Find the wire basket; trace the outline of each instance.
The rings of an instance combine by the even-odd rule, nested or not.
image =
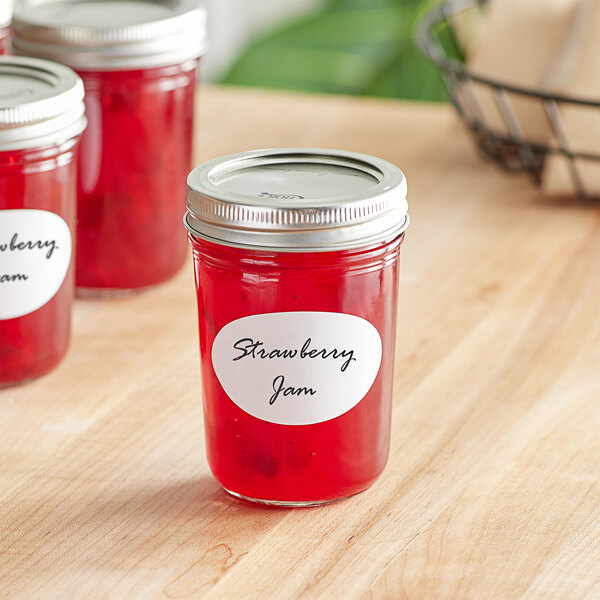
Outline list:
[[[422,17],[416,27],[416,42],[422,52],[438,66],[452,103],[462,119],[473,133],[478,147],[495,160],[505,169],[512,171],[525,171],[530,173],[536,183],[540,184],[545,162],[550,154],[560,154],[566,157],[568,172],[573,188],[580,198],[599,201],[598,194],[587,190],[577,163],[581,160],[596,162],[600,169],[600,155],[573,151],[567,135],[562,113],[566,106],[576,106],[589,111],[599,111],[600,101],[592,101],[509,85],[471,73],[464,63],[464,49],[460,47],[457,36],[453,35],[452,21],[465,11],[481,11],[485,2],[481,0],[448,0],[435,6]],[[552,134],[552,140],[546,143],[526,139],[523,125],[513,104],[520,98],[535,99],[540,105],[540,111],[545,112]],[[476,91],[476,85],[480,90],[485,89],[494,100],[495,106],[503,122],[506,134],[493,130]],[[451,35],[453,47],[449,53],[447,41]],[[446,36],[446,45],[442,41],[442,34]]]

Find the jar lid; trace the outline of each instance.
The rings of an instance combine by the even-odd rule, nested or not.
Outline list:
[[[148,68],[180,63],[200,56],[206,50],[206,10],[193,0],[171,0],[164,2],[149,0],[25,0],[16,8],[13,20],[14,37],[12,46],[20,54],[37,56],[57,61],[79,69],[115,69]]]
[[[405,230],[408,225],[405,176],[397,167],[386,161],[366,155],[352,152],[306,148],[260,150],[231,155],[210,161],[194,169],[188,177],[186,226],[192,234],[225,245],[292,252],[337,250],[369,245],[393,239]]]
[[[82,80],[68,67],[44,60],[25,57],[4,56],[0,58],[0,151],[27,148],[47,145],[65,140],[80,134],[86,126],[83,101],[84,93]]]
[[[10,24],[12,16],[13,8],[13,0],[0,0],[0,27],[4,27]]]

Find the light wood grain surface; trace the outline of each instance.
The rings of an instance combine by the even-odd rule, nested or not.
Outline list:
[[[195,297],[190,263],[172,283],[142,295],[114,301],[77,301],[72,344],[68,357],[54,373],[31,384],[0,392],[0,599],[294,598],[591,600],[600,598],[600,209],[572,202],[545,200],[523,176],[506,175],[477,155],[449,107],[356,99],[303,96],[231,89],[203,89],[200,99],[196,146],[196,162],[226,153],[268,146],[318,146],[354,150],[378,155],[399,165],[408,176],[411,223],[403,249],[391,457],[385,473],[371,490],[348,501],[319,509],[287,510],[248,506],[225,495],[210,475],[204,455]]]

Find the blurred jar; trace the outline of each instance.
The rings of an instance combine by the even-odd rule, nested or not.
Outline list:
[[[181,231],[186,179],[191,164],[194,100],[198,62],[205,46],[206,30],[206,11],[191,0],[178,0],[161,4],[148,0],[132,1],[100,0],[85,2],[62,0],[42,4],[24,3],[16,10],[13,24],[16,53],[50,58],[74,68],[83,79],[88,127],[83,137],[80,159],[78,211],[76,284],[80,295],[115,295],[156,285],[171,278],[182,266],[187,250]]]
[[[12,0],[0,0],[0,55],[8,53],[11,29],[10,24],[12,16],[13,4]]]
[[[76,201],[76,159],[80,136],[85,126],[82,81],[74,72],[64,66],[38,59],[11,57],[1,57],[0,62],[0,387],[17,383],[45,374],[55,367],[66,353],[70,335],[71,307],[74,288],[74,267],[72,257]]]

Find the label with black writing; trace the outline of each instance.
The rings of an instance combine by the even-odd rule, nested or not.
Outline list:
[[[0,210],[0,320],[14,319],[33,312],[51,300],[60,288],[66,276],[71,259],[72,247],[71,233],[67,224],[62,218],[53,212],[41,210],[22,209],[20,210]]]
[[[382,342],[378,331],[371,323],[359,317],[342,313],[320,312],[282,312],[248,316],[231,322],[220,330],[213,343],[212,360],[215,372],[224,390],[234,403],[247,413],[264,421],[288,425],[305,425],[323,422],[339,417],[357,405],[369,391],[379,371],[382,355]]]

